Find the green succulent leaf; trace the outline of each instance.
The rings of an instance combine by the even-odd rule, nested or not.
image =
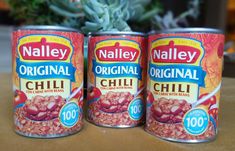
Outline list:
[[[82,17],[85,15],[82,13],[72,13],[62,9],[54,5],[50,5],[49,8],[59,15],[66,17],[70,17],[77,18]]]

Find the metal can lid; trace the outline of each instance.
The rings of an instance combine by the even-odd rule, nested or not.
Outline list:
[[[89,32],[88,35],[91,36],[96,36],[111,35],[123,35],[138,36],[146,36],[146,34],[141,32],[137,32],[127,31],[102,31],[100,32]]]
[[[29,25],[25,26],[20,26],[15,28],[14,30],[50,30],[61,31],[76,32],[80,32],[79,30],[69,27],[60,26],[48,25]]]
[[[206,28],[197,27],[193,28],[175,28],[163,30],[156,31],[152,31],[148,33],[148,35],[159,34],[175,33],[205,33],[220,34],[224,34],[224,32],[222,30],[214,28]]]

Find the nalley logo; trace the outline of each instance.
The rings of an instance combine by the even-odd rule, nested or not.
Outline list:
[[[98,60],[102,61],[117,62],[133,62],[137,60],[139,55],[140,55],[140,50],[127,46],[121,46],[119,42],[117,42],[112,46],[107,46],[99,48],[96,50],[95,54],[98,59]]]
[[[67,60],[71,52],[71,50],[68,46],[58,43],[52,42],[48,42],[47,43],[46,38],[42,37],[40,42],[30,42],[20,45],[19,50],[19,52],[21,56],[24,60]]]
[[[174,41],[170,41],[169,44],[170,45],[164,45],[158,46],[152,49],[151,50],[151,54],[153,62],[160,63],[186,63],[191,64],[195,63],[198,59],[200,55],[200,50],[196,48],[190,46],[180,45],[176,45],[175,46]]]

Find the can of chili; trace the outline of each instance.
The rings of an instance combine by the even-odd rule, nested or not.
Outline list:
[[[88,121],[100,126],[121,128],[132,127],[142,124],[144,122],[145,106],[144,95],[145,83],[145,76],[147,71],[146,66],[146,55],[147,57],[146,44],[147,40],[143,33],[133,32],[98,32],[98,33],[89,33],[88,52],[88,90],[87,94],[88,108]]]
[[[13,83],[13,87],[15,95],[14,100],[14,117],[15,131],[19,134],[29,137],[46,138],[60,137],[75,133],[80,130],[83,124],[82,120],[83,116],[82,110],[83,102],[83,41],[84,37],[77,30],[65,27],[51,26],[23,26],[14,30],[12,34],[12,63],[13,69],[12,73]]]
[[[224,36],[222,31],[216,29],[200,28],[187,28],[183,29],[171,29],[159,32],[151,33],[148,38],[148,65],[147,88],[147,110],[145,130],[150,133],[160,138],[172,141],[179,142],[196,143],[209,141],[214,139],[217,133],[218,121],[218,111],[220,96],[220,92],[222,72],[222,68],[224,41]]]

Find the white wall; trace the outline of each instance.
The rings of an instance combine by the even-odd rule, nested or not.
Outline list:
[[[11,36],[10,36],[12,29],[12,27],[2,26],[0,26],[0,73],[4,72],[5,73],[10,73],[11,71]]]

